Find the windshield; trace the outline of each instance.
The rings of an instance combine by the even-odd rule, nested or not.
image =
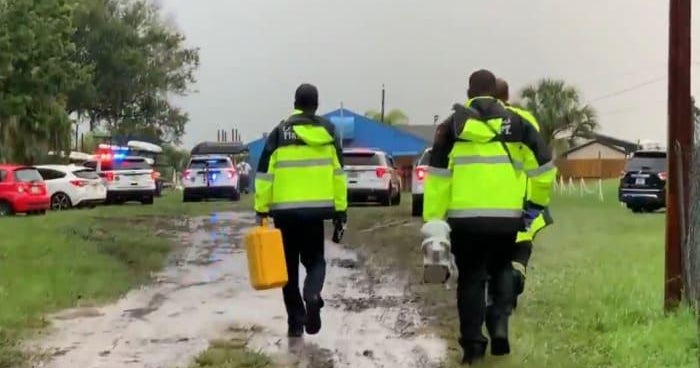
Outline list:
[[[127,159],[113,161],[109,162],[103,162],[100,168],[104,171],[109,171],[132,170],[148,170],[152,168],[145,159],[141,158],[125,158]]]
[[[636,152],[634,157],[628,160],[626,164],[625,171],[639,171],[644,170],[649,171],[662,172],[667,170],[666,152]]]
[[[220,169],[231,168],[232,166],[229,160],[222,158],[218,159],[204,159],[192,160],[189,166],[190,169],[204,169],[208,166],[209,169]]]
[[[94,179],[98,179],[100,178],[98,174],[93,170],[89,169],[80,169],[82,170],[77,170],[72,173],[77,177],[81,179],[85,179],[89,180]]]
[[[428,166],[429,164],[431,154],[431,150],[427,150],[429,151],[425,151],[424,155],[421,158],[417,165],[418,166]]]
[[[17,182],[28,182],[43,181],[43,180],[38,170],[31,168],[26,168],[20,169],[15,170],[14,174]]]
[[[379,156],[374,153],[344,153],[343,155],[344,165],[349,166],[382,166],[381,160]]]

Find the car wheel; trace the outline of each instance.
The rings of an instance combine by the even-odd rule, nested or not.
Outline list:
[[[46,215],[47,211],[45,210],[41,210],[36,212],[38,213],[36,214],[41,215]]]
[[[154,203],[154,196],[149,196],[142,200],[141,203],[144,205],[153,205]]]
[[[417,217],[418,217],[422,216],[423,208],[423,203],[422,199],[418,196],[413,194],[412,199],[412,216]]]
[[[8,202],[2,201],[0,201],[0,217],[6,216],[10,216],[14,214],[13,210],[11,206]]]
[[[399,206],[401,203],[401,197],[402,195],[400,191],[397,191],[396,195],[394,199],[393,204],[395,206]]]
[[[231,196],[231,200],[234,201],[240,201],[240,192],[236,190],[234,190],[233,194]]]
[[[632,212],[635,213],[641,213],[643,212],[643,208],[642,207],[632,206],[633,207],[629,207]]]
[[[60,192],[54,194],[51,198],[51,210],[58,211],[71,209],[72,205],[71,201],[67,194]]]
[[[391,206],[393,201],[393,188],[390,186],[383,197],[381,201],[382,205],[385,206]]]

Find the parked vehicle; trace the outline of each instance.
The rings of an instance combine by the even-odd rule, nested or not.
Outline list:
[[[413,169],[411,186],[412,198],[412,216],[418,217],[422,216],[423,206],[423,198],[425,178],[427,174],[430,157],[433,148],[427,148],[416,162]]]
[[[183,175],[182,183],[183,187],[183,201],[186,202],[197,200],[213,198],[228,199],[235,201],[240,200],[239,181],[238,174],[233,162],[228,156],[222,155],[203,155],[192,157]]]
[[[634,212],[649,212],[666,207],[665,196],[667,173],[667,155],[665,151],[653,150],[643,150],[635,152],[631,158],[627,161],[625,168],[621,176],[619,187],[619,200]]]
[[[133,156],[125,156],[124,152],[114,151],[111,153],[104,153],[98,154],[96,159],[85,163],[84,166],[94,169],[102,180],[107,190],[105,204],[121,204],[131,201],[137,201],[147,205],[153,205],[156,187],[154,170],[146,157]]]
[[[362,149],[354,148],[343,150],[344,169],[346,173],[348,182],[348,200],[353,203],[362,202],[378,202],[386,206],[396,205],[400,204],[401,196],[401,179],[392,157],[386,153],[382,151],[374,149]]]
[[[105,202],[107,193],[106,188],[96,171],[88,167],[72,165],[42,165],[36,166],[47,187],[48,193],[51,199],[51,210],[66,210],[75,207],[94,207]]]
[[[0,165],[0,216],[8,216],[16,213],[39,214],[45,214],[50,205],[50,200],[45,183],[36,168],[27,166],[13,165]]]
[[[158,145],[142,141],[132,140],[127,142],[127,147],[130,155],[144,157],[150,160],[149,162],[154,170],[154,176],[156,187],[154,194],[156,197],[160,197],[166,180],[162,176],[162,172],[163,166],[158,164],[158,159],[164,150]]]

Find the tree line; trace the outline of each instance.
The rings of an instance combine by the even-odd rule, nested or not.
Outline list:
[[[179,143],[189,116],[170,102],[169,96],[184,95],[195,80],[194,73],[199,64],[199,49],[186,47],[184,36],[171,24],[164,19],[156,6],[147,0],[0,0],[0,162],[34,163],[44,159],[48,151],[65,151],[70,150],[76,124],[85,122],[91,132],[99,130],[110,135],[137,136],[162,143]]]

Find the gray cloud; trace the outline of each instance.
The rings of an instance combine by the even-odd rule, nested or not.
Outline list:
[[[192,116],[185,142],[188,146],[202,140],[215,138],[217,128],[238,127],[247,140],[257,138],[290,112],[294,88],[301,82],[313,82],[320,88],[322,112],[337,108],[342,100],[347,108],[360,112],[379,107],[381,84],[387,84],[388,108],[400,108],[407,112],[413,123],[430,123],[434,114],[446,115],[452,103],[465,99],[466,76],[474,69],[485,67],[508,79],[515,90],[544,76],[563,78],[581,88],[586,99],[595,99],[666,74],[668,13],[668,1],[648,0],[597,0],[577,1],[543,0],[437,1],[399,0],[245,0],[160,0],[165,12],[187,36],[190,44],[201,48],[202,65],[198,75],[197,92],[178,101]],[[624,138],[665,140],[666,112],[666,81],[662,80],[630,92],[594,102],[601,118],[603,132]],[[694,36],[699,36],[699,22],[695,21]],[[693,92],[700,92],[700,85],[693,83]]]

